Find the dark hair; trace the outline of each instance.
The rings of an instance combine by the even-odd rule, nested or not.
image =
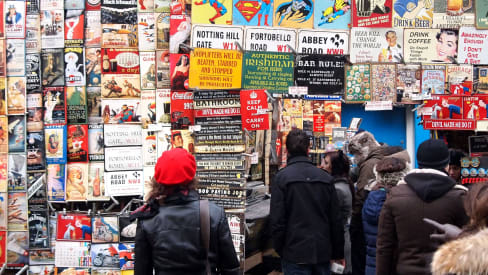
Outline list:
[[[405,169],[406,167],[406,161],[403,159],[398,158],[394,157],[385,157],[377,163],[376,167],[376,171],[383,174],[385,173],[389,173],[401,171]]]
[[[158,201],[160,205],[163,205],[165,198],[174,193],[181,192],[187,192],[191,190],[196,190],[198,183],[198,179],[194,178],[191,182],[187,184],[173,185],[167,185],[161,184],[156,181],[154,177],[151,180],[151,189],[148,194],[147,201],[149,201],[153,199]]]
[[[452,149],[449,149],[449,155],[450,157],[449,161],[449,165],[452,165],[461,166],[461,159],[467,155],[461,150],[457,149],[450,148]]]
[[[470,219],[469,223],[463,228],[462,236],[470,235],[488,226],[488,183],[475,183],[468,192],[464,200],[464,207],[466,212]]]
[[[308,154],[308,150],[310,146],[310,138],[303,130],[297,129],[293,129],[288,133],[286,141],[286,146],[288,153],[292,156],[307,156]]]
[[[347,156],[344,154],[342,150],[338,150],[340,151],[334,151],[326,153],[325,157],[329,157],[331,168],[331,175],[334,177],[344,177],[348,178],[349,177],[350,167],[350,162]]]
[[[445,33],[447,35],[452,35],[456,36],[456,45],[458,42],[458,31],[454,29],[441,29],[439,33],[436,34],[436,39],[439,40],[442,33]]]
[[[185,65],[185,66],[189,64],[189,60],[188,56],[183,54],[183,56],[182,54],[177,62],[176,66]],[[182,64],[183,62],[183,58],[186,57],[186,64]]]
[[[395,34],[396,36],[396,31],[392,30],[388,30],[385,34],[385,38],[388,38],[388,34],[391,33]]]

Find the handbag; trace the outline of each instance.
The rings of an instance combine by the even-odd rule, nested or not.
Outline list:
[[[207,200],[201,200],[199,201],[200,205],[200,228],[201,238],[206,254],[206,273],[207,275],[211,275],[212,273],[211,274],[210,264],[208,259],[209,251],[210,227],[209,203],[209,201]]]

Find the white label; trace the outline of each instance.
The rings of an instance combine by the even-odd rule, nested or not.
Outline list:
[[[141,145],[136,147],[109,147],[105,148],[105,171],[115,171],[138,170],[142,170],[143,166],[142,151]]]
[[[393,108],[392,101],[377,101],[373,102],[366,102],[365,111],[370,111],[387,110],[392,110]]]
[[[104,177],[105,177],[105,181],[106,195],[111,196],[126,196],[143,195],[143,175],[142,171],[123,171],[121,172],[105,172]]]
[[[289,86],[289,91],[287,92],[291,95],[298,95],[296,96],[307,95],[308,93],[308,87],[304,86]]]
[[[109,147],[116,146],[127,146],[142,145],[142,130],[141,125],[105,124],[104,129],[104,142],[105,146]]]

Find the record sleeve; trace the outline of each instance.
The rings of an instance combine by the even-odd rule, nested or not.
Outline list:
[[[41,62],[41,57],[40,53],[28,53],[25,58],[26,72],[26,93],[28,94],[37,93],[41,94],[41,67],[40,60]]]
[[[25,33],[26,11],[26,3],[23,1],[5,1],[5,12],[4,10],[5,16],[5,38],[25,38]]]
[[[40,21],[40,15],[38,14],[28,14],[26,18],[26,38],[25,43],[26,53],[40,53],[41,49],[41,44]]]
[[[49,164],[55,163],[56,164],[65,164],[67,161],[67,140],[66,125],[47,125],[44,129],[45,134],[46,146],[46,162]]]
[[[88,127],[88,137],[89,141],[88,143],[89,161],[103,161],[104,159],[104,133],[103,128],[104,130],[104,125],[102,124],[89,124]]]
[[[85,90],[85,86],[79,86],[75,87],[66,87],[67,105],[68,123],[72,124],[87,123],[87,98]]]
[[[45,110],[44,117],[44,125],[53,124],[66,124],[67,121],[66,116],[66,110],[65,91],[64,87],[43,87],[43,97]]]
[[[16,115],[14,116],[8,116],[8,144],[9,152],[12,153],[21,152],[25,152],[25,141],[26,143],[25,137],[26,129],[25,116],[21,115]]]
[[[45,148],[44,131],[38,132],[28,132],[27,137],[27,170],[32,171],[45,170]]]
[[[26,92],[26,88],[25,77],[8,77],[7,80],[8,87],[7,100],[7,110],[9,115],[16,115],[25,114],[26,106],[26,100],[25,96]]]
[[[82,47],[84,39],[84,25],[85,19],[84,14],[82,9],[75,9],[71,10],[66,10],[65,16],[64,27],[64,31],[65,47]],[[85,1],[83,0],[77,0],[80,1]]]
[[[41,10],[40,24],[41,36],[41,40],[42,48],[64,48],[64,10],[60,9],[54,10]]]
[[[41,59],[42,79],[42,85],[47,86],[64,86],[64,49],[46,49],[42,48],[41,55],[42,61]]]
[[[68,162],[88,162],[88,124],[73,124],[68,126],[68,137],[67,141],[68,155]]]
[[[34,132],[43,130],[43,114],[44,110],[43,105],[42,94],[38,93],[33,94],[27,94],[27,132]]]

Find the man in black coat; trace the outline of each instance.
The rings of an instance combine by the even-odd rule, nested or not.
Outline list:
[[[273,239],[273,246],[282,259],[283,274],[329,274],[331,260],[335,260],[343,265],[344,261],[344,234],[336,191],[332,182],[333,178],[325,171],[314,166],[308,156],[310,144],[310,139],[304,131],[295,129],[288,134],[286,144],[288,155],[287,167],[281,170],[275,177],[272,184],[271,211],[270,220]]]

